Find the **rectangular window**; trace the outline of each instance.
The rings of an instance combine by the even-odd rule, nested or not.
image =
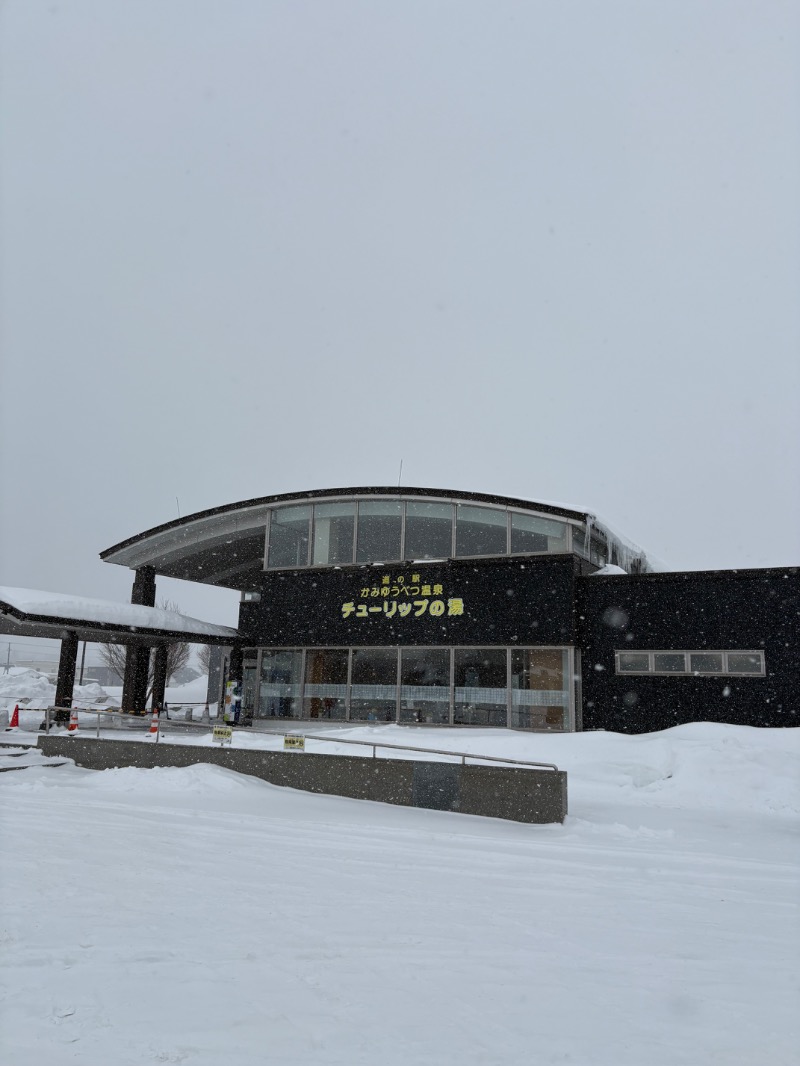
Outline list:
[[[302,675],[302,651],[298,650],[266,649],[262,652],[258,715],[263,718],[297,718],[301,717],[300,698]]]
[[[686,657],[684,652],[656,652],[653,657],[654,663],[654,672],[659,673],[682,673],[686,671]]]
[[[645,674],[651,672],[658,674],[682,674],[686,676],[714,676],[737,675],[764,676],[765,670],[764,655],[763,651],[619,651],[615,652],[617,674]]]
[[[617,653],[617,673],[645,673],[649,672],[649,653],[633,652],[635,653]]]
[[[721,674],[723,671],[723,657],[721,653],[699,652],[694,652],[689,655],[690,663],[690,671],[693,673],[700,673]]]
[[[507,537],[508,517],[505,511],[475,506],[459,505],[457,509],[456,540],[456,557],[503,555],[507,554]]]
[[[568,651],[561,649],[511,649],[511,727],[541,730],[563,730],[568,728],[569,714],[569,684]]]
[[[468,649],[460,648],[454,650],[454,725],[505,726],[507,722],[507,657],[505,649],[472,648]]]
[[[308,563],[309,531],[311,514],[311,507],[306,505],[292,507],[276,508],[271,512],[268,559],[268,568],[306,567]]]
[[[401,687],[400,722],[409,723],[449,724],[450,673],[450,649],[422,648],[403,648],[401,652]]]
[[[405,545],[404,558],[410,560],[445,559],[450,557],[452,553],[453,506],[449,504],[414,502],[409,501],[406,505]]]
[[[760,651],[756,652],[728,652],[726,656],[727,660],[727,672],[730,674],[739,674],[764,675],[764,653]]]
[[[357,648],[352,653],[350,720],[361,721],[394,722],[397,716],[397,680],[398,650],[394,648]]]
[[[344,720],[346,716],[348,649],[307,649],[306,654],[304,697],[304,717],[314,719]]]
[[[358,506],[358,525],[356,559],[357,563],[375,563],[400,560],[403,505],[400,501],[387,500],[383,501],[361,501]]]
[[[567,534],[567,527],[565,523],[532,515],[511,513],[511,554],[543,552],[566,552]]]
[[[312,559],[314,565],[344,565],[353,563],[355,516],[356,507],[355,503],[329,503],[314,505],[314,539]]]

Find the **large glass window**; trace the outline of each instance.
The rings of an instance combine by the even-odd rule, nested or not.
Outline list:
[[[454,671],[455,679],[453,724],[489,726],[505,726],[507,721],[507,680],[506,673],[507,657],[505,649],[473,649],[454,649]]]
[[[405,549],[404,556],[406,560],[444,559],[452,555],[452,536],[453,508],[451,504],[446,504],[409,501],[406,505]]]
[[[346,716],[348,649],[307,649],[306,654],[305,685],[304,690],[304,718],[343,720]]]
[[[300,694],[302,675],[302,652],[297,650],[267,649],[262,652],[258,713],[259,717],[274,718],[301,717]]]
[[[303,506],[277,508],[271,512],[269,539],[268,568],[291,567],[305,567],[308,562],[309,530],[311,513],[311,506]]]
[[[314,505],[314,538],[312,560],[314,565],[342,565],[352,563],[355,520],[356,503],[337,502]]]
[[[456,555],[460,557],[476,556],[503,555],[507,553],[507,513],[496,509],[463,505],[457,507],[456,546]]]
[[[401,560],[402,502],[393,500],[378,500],[376,501],[360,501],[358,509],[358,526],[356,556],[356,561],[360,563],[368,563]]]
[[[515,727],[548,730],[563,730],[568,728],[569,718],[569,683],[568,652],[563,649],[511,649],[511,678],[512,688],[511,725]]]
[[[565,523],[533,515],[511,513],[511,553],[558,552],[567,552],[567,527]]]
[[[400,722],[411,723],[449,724],[450,671],[450,653],[448,649],[421,648],[404,648],[401,652]]]
[[[397,714],[397,677],[398,653],[396,648],[361,648],[353,650],[352,659],[350,720],[365,721],[395,722]]]

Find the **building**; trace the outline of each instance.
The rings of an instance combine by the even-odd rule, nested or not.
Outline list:
[[[800,616],[800,570],[795,567],[739,571],[655,573],[643,552],[613,533],[588,512],[494,495],[427,489],[376,487],[324,490],[260,498],[200,512],[137,535],[101,553],[102,559],[136,570],[140,588],[159,574],[240,590],[238,641],[231,649],[224,677],[241,682],[245,718],[404,723],[548,730],[605,729],[639,733],[697,719],[770,726],[795,724],[800,701],[797,623]]]

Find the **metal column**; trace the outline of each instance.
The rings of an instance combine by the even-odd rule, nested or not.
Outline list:
[[[66,710],[56,710],[55,722],[69,721],[69,709],[72,705],[77,661],[78,639],[76,632],[67,630],[62,637],[56,688],[55,704],[57,708],[62,708]]]

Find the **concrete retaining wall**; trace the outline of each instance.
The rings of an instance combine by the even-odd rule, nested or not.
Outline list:
[[[68,757],[84,768],[100,770],[123,766],[150,768],[160,766],[184,766],[208,763],[253,776],[269,782],[311,792],[508,819],[528,823],[563,822],[567,812],[567,773],[559,771],[435,762],[234,749],[81,738],[62,736],[39,738],[39,747],[44,755]]]

